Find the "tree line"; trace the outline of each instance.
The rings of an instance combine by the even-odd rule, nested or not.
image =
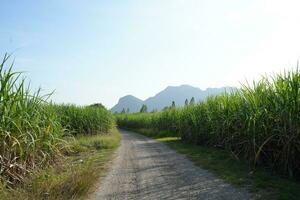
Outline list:
[[[190,102],[187,98],[185,101],[185,105],[184,103],[185,106],[190,106],[195,105],[195,99],[193,96],[190,100]],[[146,113],[148,112],[148,108],[146,104],[143,104],[140,109],[139,112],[142,113]],[[167,106],[163,108],[163,111],[166,110],[174,108],[176,108],[176,104],[175,101],[172,101],[172,102],[171,106]],[[130,113],[130,109],[128,107],[127,109],[123,108],[121,112],[122,114],[126,113]],[[155,110],[150,111],[152,112],[156,112],[158,110],[153,109]]]

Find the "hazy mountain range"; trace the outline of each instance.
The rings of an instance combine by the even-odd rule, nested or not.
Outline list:
[[[196,102],[205,100],[208,96],[215,95],[219,94],[225,91],[225,90],[229,92],[237,88],[232,87],[212,88],[208,88],[205,90],[188,85],[182,85],[180,86],[169,86],[165,89],[154,96],[149,98],[144,101],[138,98],[131,95],[123,96],[125,97],[120,98],[118,103],[113,107],[111,109],[112,112],[121,112],[123,109],[128,110],[131,112],[139,112],[139,111],[143,104],[147,105],[148,111],[157,110],[161,110],[167,106],[170,106],[172,103],[172,101],[175,101],[176,106],[183,106],[186,99],[190,100],[193,96]]]

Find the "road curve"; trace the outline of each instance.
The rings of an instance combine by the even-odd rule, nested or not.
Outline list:
[[[136,200],[151,199],[155,200],[162,199],[205,199],[216,200],[214,199],[234,200],[251,199],[250,194],[244,190],[238,189],[226,183],[209,172],[193,165],[193,163],[181,155],[172,150],[162,143],[153,139],[128,131],[120,130],[122,137],[121,145],[117,151],[117,154],[110,171],[98,188],[91,196],[90,200],[112,200],[125,199]]]

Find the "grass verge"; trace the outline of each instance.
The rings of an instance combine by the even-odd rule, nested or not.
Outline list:
[[[167,133],[162,133],[148,129],[138,129],[133,131],[135,131],[142,134],[156,139],[165,143],[170,147],[179,153],[183,154],[192,161],[193,161],[195,165],[208,170],[212,172],[224,180],[234,185],[246,188],[255,195],[255,199],[265,199],[292,200],[296,200],[300,199],[300,183],[294,180],[278,176],[279,175],[272,174],[264,168],[258,168],[254,171],[251,171],[247,162],[239,159],[235,158],[233,154],[227,151],[222,149],[203,146],[188,144],[183,142],[177,137],[168,137]]]
[[[0,185],[0,199],[14,200],[21,199],[29,200],[34,199],[60,200],[73,199],[82,199],[87,194],[89,190],[99,179],[105,172],[108,166],[108,162],[112,157],[114,150],[118,147],[121,137],[117,130],[113,130],[110,134],[102,135],[78,136],[70,140],[70,151],[65,152],[66,156],[59,160],[54,164],[47,168],[36,172],[27,178],[23,184],[13,189],[8,189]]]

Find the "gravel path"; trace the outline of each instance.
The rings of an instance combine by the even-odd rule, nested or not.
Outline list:
[[[110,171],[94,194],[89,198],[92,200],[103,200],[108,199],[117,200],[130,199],[134,200],[151,199],[155,200],[164,199],[217,199],[234,200],[251,199],[251,196],[245,191],[236,188],[224,182],[209,172],[196,166],[182,155],[179,154],[169,148],[164,144],[155,140],[132,132],[121,130],[122,138],[121,145],[117,151],[117,154]]]

